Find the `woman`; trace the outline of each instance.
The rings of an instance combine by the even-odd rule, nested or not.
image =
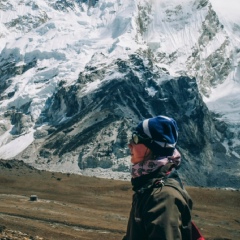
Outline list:
[[[174,119],[164,116],[159,116],[142,121],[136,128],[136,130],[133,134],[129,146],[131,152],[132,172],[132,183],[134,192],[132,206],[128,223],[127,232],[123,240],[188,240],[192,239],[192,232],[191,213],[192,201],[188,194],[184,188],[176,170],[181,162],[180,153],[176,150],[176,145],[178,137],[178,128]]]

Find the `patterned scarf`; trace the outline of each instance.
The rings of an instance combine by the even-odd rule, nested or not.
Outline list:
[[[149,160],[143,161],[139,163],[132,165],[132,169],[131,172],[132,178],[140,177],[140,176],[148,174],[154,171],[164,165],[168,163],[174,163],[176,167],[180,165],[181,160],[181,156],[177,149],[175,149],[173,155],[168,157],[160,157],[155,160]]]

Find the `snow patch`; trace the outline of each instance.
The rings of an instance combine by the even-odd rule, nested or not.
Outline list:
[[[30,145],[34,140],[34,135],[33,137],[34,131],[33,129],[28,133],[18,137],[4,145],[0,147],[0,158],[5,160],[10,159],[14,157],[20,153]]]

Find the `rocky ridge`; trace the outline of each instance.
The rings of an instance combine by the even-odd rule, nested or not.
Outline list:
[[[219,122],[209,111],[202,99],[195,78],[182,77],[170,79],[164,69],[154,69],[150,58],[145,64],[142,57],[138,55],[132,55],[127,62],[119,59],[110,66],[91,67],[87,65],[87,69],[80,73],[77,83],[73,86],[61,86],[58,90],[47,102],[45,109],[40,116],[37,123],[49,123],[35,132],[35,141],[25,151],[16,157],[30,163],[32,158],[36,160],[33,166],[55,170],[56,165],[66,166],[71,162],[78,165],[78,173],[89,174],[90,168],[93,176],[99,174],[95,169],[101,169],[111,177],[126,178],[129,174],[129,152],[127,144],[131,134],[131,129],[143,118],[162,114],[174,117],[177,121],[180,129],[179,148],[183,156],[183,166],[181,172],[187,184],[210,186],[216,185],[238,187],[237,180],[231,172],[230,165],[238,159],[233,156],[227,162],[226,150],[222,142],[225,138],[226,130],[223,122]],[[86,79],[94,80],[95,75],[102,80],[99,87],[87,94],[85,85]],[[231,179],[222,181],[222,174],[231,175]],[[227,174],[225,168],[230,168]],[[222,173],[220,169],[224,169]]]

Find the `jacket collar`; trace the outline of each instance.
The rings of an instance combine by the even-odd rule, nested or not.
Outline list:
[[[143,192],[148,189],[152,188],[155,183],[161,179],[166,178],[168,177],[169,173],[171,173],[172,170],[175,165],[172,163],[167,163],[166,165],[162,166],[153,172],[146,175],[142,175],[142,176],[136,178],[132,178],[131,181],[133,187],[133,191],[138,192]]]

